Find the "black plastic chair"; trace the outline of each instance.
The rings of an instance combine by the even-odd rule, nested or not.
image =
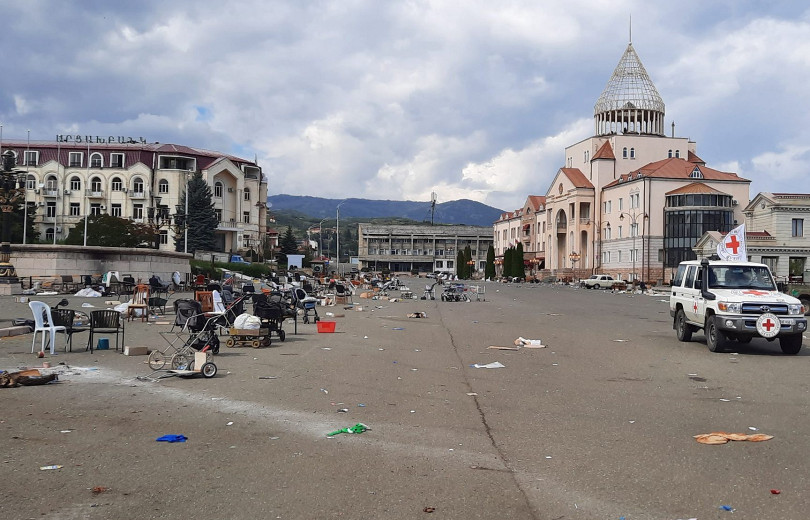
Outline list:
[[[124,320],[120,312],[113,310],[98,310],[90,312],[90,333],[88,347],[92,354],[93,348],[93,339],[95,334],[115,334],[116,342],[116,352],[118,349],[119,343],[118,336],[121,335],[121,346],[123,350],[124,334]]]
[[[89,330],[89,327],[74,325],[76,311],[67,309],[51,309],[51,315],[54,325],[59,326],[64,326],[67,339],[65,350],[72,352],[72,336],[74,333],[85,332]]]

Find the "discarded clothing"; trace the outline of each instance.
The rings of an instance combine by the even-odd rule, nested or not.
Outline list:
[[[489,369],[500,368],[506,368],[504,367],[506,366],[501,363],[496,361],[491,363],[485,364],[475,364],[471,365],[471,367],[476,368],[485,368]]]
[[[693,436],[699,443],[711,445],[715,445],[724,444],[730,441],[741,441],[760,442],[769,440],[773,438],[773,435],[758,434],[728,433],[724,432],[714,432],[707,434],[701,434]]]
[[[342,428],[326,435],[330,437],[343,433],[360,434],[370,429],[368,426],[362,423],[358,423],[351,427]]]
[[[0,387],[34,386],[47,384],[58,379],[58,374],[38,375],[28,375],[22,372],[5,372],[0,374]]]

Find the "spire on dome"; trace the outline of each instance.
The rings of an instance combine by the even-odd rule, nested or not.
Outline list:
[[[664,125],[665,105],[634,49],[630,42],[594,108],[594,117],[597,136],[619,133],[626,133],[664,135]]]

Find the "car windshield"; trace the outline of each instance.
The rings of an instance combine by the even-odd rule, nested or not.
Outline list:
[[[774,291],[776,288],[770,272],[766,266],[731,266],[713,266],[709,268],[709,287],[723,289],[754,289]]]
[[[599,275],[593,275],[589,278],[593,280],[595,279],[598,279],[599,277]]]

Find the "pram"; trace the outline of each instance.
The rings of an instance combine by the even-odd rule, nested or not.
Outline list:
[[[294,317],[294,310],[288,313],[287,310],[287,305],[282,294],[278,292],[267,294],[254,295],[253,300],[253,315],[259,317],[262,323],[261,328],[268,329],[268,344],[270,344],[272,335],[274,331],[282,343],[286,338],[286,334],[282,327],[284,320],[288,317]]]
[[[167,341],[168,347],[163,351],[156,349],[151,352],[148,358],[148,365],[154,370],[164,369],[168,361],[172,369],[178,369],[184,366],[186,370],[191,370],[193,366],[196,352],[203,352],[214,354],[219,352],[220,342],[216,333],[217,321],[222,317],[218,315],[207,318],[202,311],[201,303],[195,300],[184,299],[175,301],[175,323],[169,332],[160,332],[161,336]],[[174,327],[180,325],[180,331],[174,333]]]
[[[430,285],[426,285],[424,295],[420,298],[423,300],[428,300],[426,299],[435,300],[435,287],[437,283],[440,283],[437,281]]]

